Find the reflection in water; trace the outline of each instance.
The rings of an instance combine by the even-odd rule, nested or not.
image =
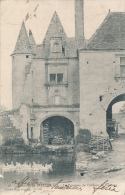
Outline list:
[[[39,164],[44,167],[48,166],[46,165],[52,166],[52,170],[50,171],[42,172],[44,171],[36,171],[36,172],[30,169],[28,169],[24,171],[20,171],[20,172],[16,170],[14,171],[7,171],[2,174],[2,172],[0,172],[1,175],[3,175],[3,178],[0,178],[0,181],[2,181],[2,187],[4,187],[11,184],[13,179],[18,181],[22,179],[28,175],[31,177],[29,178],[34,178],[34,177],[43,181],[49,182],[52,181],[52,182],[57,181],[61,179],[66,179],[73,178],[71,179],[75,178],[75,155],[72,153],[69,154],[61,154],[57,156],[55,155],[46,154],[36,155],[5,155],[1,157],[0,158],[0,165],[5,164],[11,165],[12,161],[13,162],[13,166],[20,165],[30,166],[32,167],[36,164],[37,164],[36,167]]]
[[[0,165],[0,170],[2,170],[3,175],[5,171],[6,172],[12,172],[16,171],[17,173],[26,172],[32,172],[34,173],[39,172],[37,173],[42,172],[47,172],[52,171],[52,167],[53,163],[49,164],[50,165],[46,164],[45,165],[44,167],[42,164],[38,164],[34,162],[33,161],[33,166],[31,163],[29,164],[26,163],[22,164],[16,162],[16,165],[12,164],[14,163],[12,161],[11,164],[4,164]]]

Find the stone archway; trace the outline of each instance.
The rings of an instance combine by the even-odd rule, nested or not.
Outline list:
[[[59,116],[52,116],[46,119],[41,123],[40,130],[40,141],[45,144],[50,145],[62,145],[73,144],[74,142],[74,125],[72,121],[65,117]]]
[[[115,125],[116,125],[114,120],[113,122],[112,113],[112,106],[117,103],[123,101],[125,101],[125,93],[123,94],[122,94],[114,98],[110,103],[107,109],[106,114],[106,130],[110,137],[112,136],[113,132],[115,132]]]

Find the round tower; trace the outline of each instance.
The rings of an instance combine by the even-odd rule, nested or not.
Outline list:
[[[26,30],[24,22],[23,22],[21,27],[17,41],[13,54],[11,55],[12,57],[12,108],[15,109],[19,108],[21,103],[25,100],[25,83],[26,75],[29,70],[30,69],[33,55],[33,53],[29,40]]]

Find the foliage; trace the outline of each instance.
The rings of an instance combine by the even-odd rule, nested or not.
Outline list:
[[[68,153],[68,148],[64,147],[60,148],[59,147],[56,151],[56,153]]]
[[[49,151],[49,150],[45,145],[41,145],[37,146],[37,144],[34,148],[34,153],[45,153]]]
[[[89,143],[89,142],[91,138],[91,134],[89,130],[87,129],[81,129],[80,128],[79,133],[76,137],[76,142],[77,144],[80,143],[86,144]]]
[[[44,145],[41,145],[25,144],[24,140],[21,138],[17,138],[15,139],[6,139],[2,145],[1,146],[0,151],[3,153],[20,153],[35,154],[46,153],[50,150]]]
[[[9,131],[6,127],[3,131],[3,133],[2,133],[5,140],[7,139],[11,139],[11,140],[20,138],[22,134],[20,131],[21,130],[18,130],[12,127],[12,128],[9,129]]]
[[[2,144],[5,146],[10,146],[11,145],[16,146],[20,146],[20,147],[24,145],[24,140],[21,138],[17,138],[15,139],[5,139],[4,143]]]
[[[90,149],[88,144],[79,143],[76,148],[76,152],[78,153],[79,152],[84,152],[82,151],[86,152],[90,152]]]

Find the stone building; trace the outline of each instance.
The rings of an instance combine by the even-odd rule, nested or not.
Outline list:
[[[55,139],[55,144],[57,140],[64,144],[72,141],[79,132],[79,128],[88,129],[93,133],[102,131],[104,133],[109,130],[113,123],[112,118],[112,105],[117,102],[125,100],[125,87],[124,83],[125,79],[125,13],[111,13],[109,12],[104,21],[89,41],[86,41],[84,37],[84,25],[83,0],[75,0],[75,37],[71,38],[67,37],[56,11],[54,14],[51,21],[42,44],[36,45],[31,29],[28,37],[24,22],[22,24],[14,51],[12,55],[12,101],[13,111],[8,114],[8,116],[15,128],[20,130],[24,139],[27,141],[28,139],[42,142],[48,144],[48,142]]]
[[[99,131],[106,132],[107,129],[108,133],[113,127],[112,114],[112,106],[116,103],[121,101],[125,101],[125,12],[113,12],[112,14],[110,11],[99,28],[95,33],[90,39],[85,47],[79,51],[80,83],[80,123],[82,127],[90,129],[93,132]]]
[[[79,78],[79,70],[78,49],[84,46],[84,35],[83,12],[83,1],[75,0],[75,38],[68,38],[63,28],[59,18],[56,12],[54,13],[42,44],[36,45],[33,35],[30,29],[28,38],[24,22],[23,21],[21,28],[14,51],[12,55],[12,103],[13,109],[20,109],[20,117],[22,114],[22,120],[20,124],[20,128],[23,133],[23,138],[35,139],[35,140],[39,139],[43,142],[47,142],[48,134],[53,134],[61,139],[63,134],[63,139],[65,140],[67,136],[73,138],[77,135],[79,128],[79,107],[80,103]],[[55,121],[55,124],[52,122]]]

